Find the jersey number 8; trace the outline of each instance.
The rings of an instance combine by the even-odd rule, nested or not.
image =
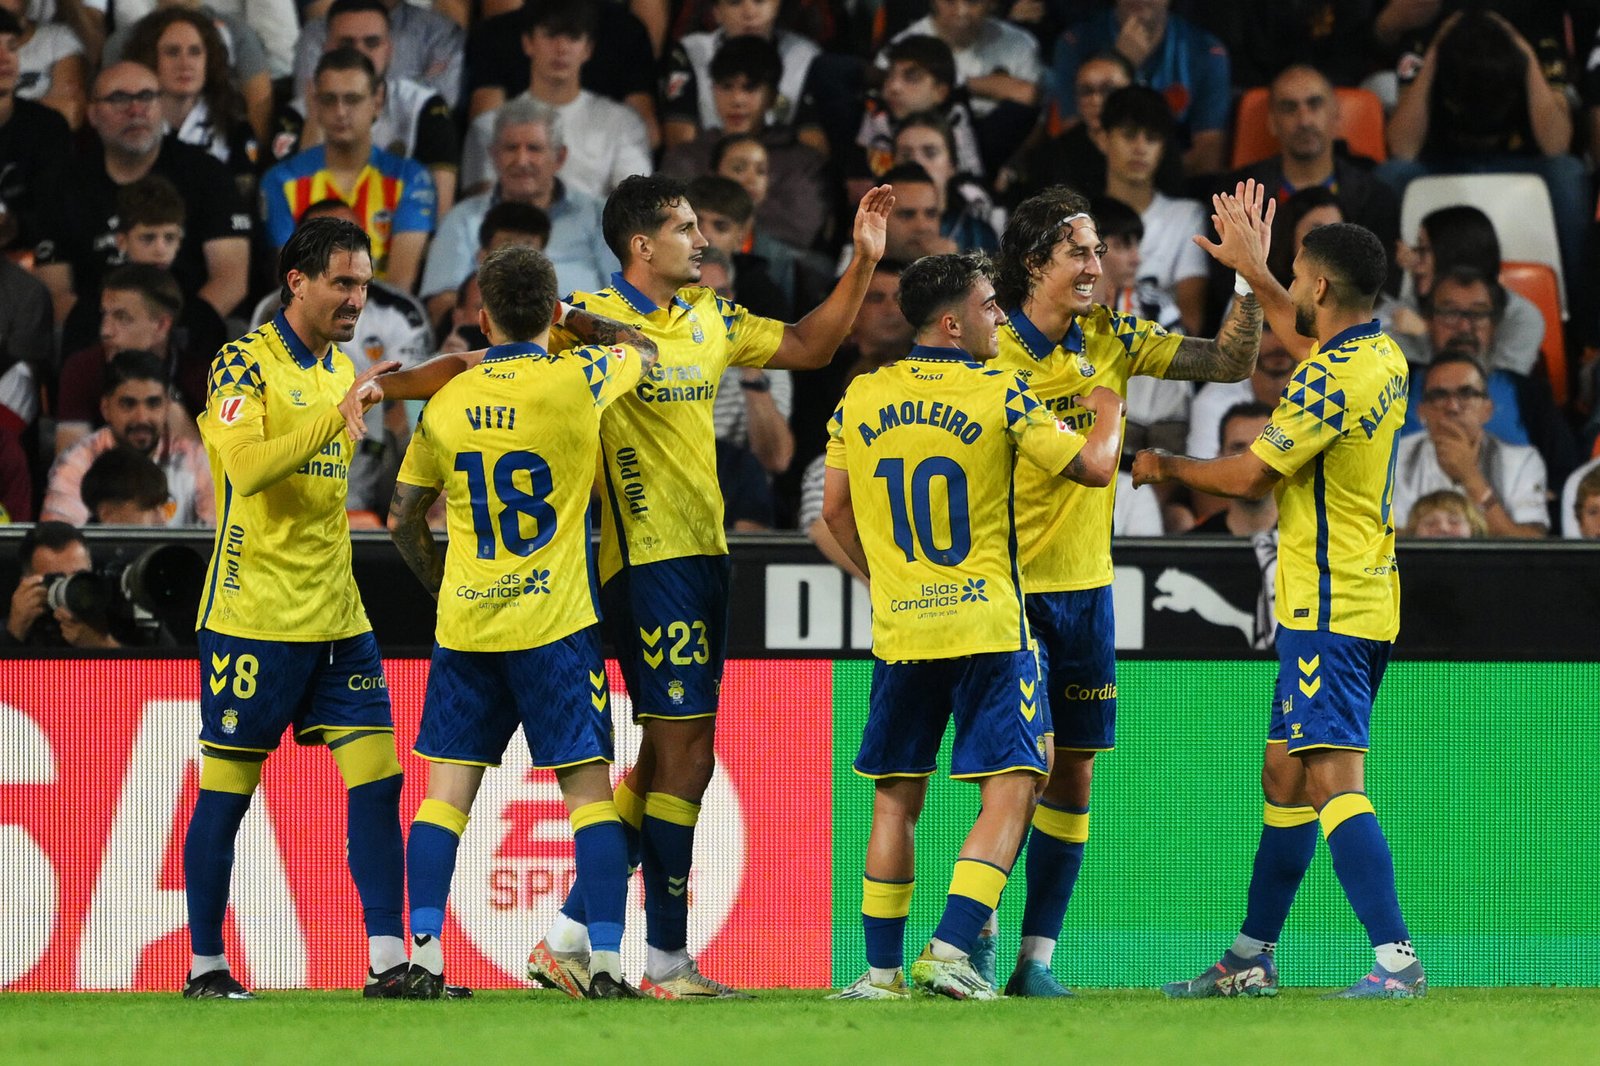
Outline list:
[[[503,453],[493,466],[492,487],[485,473],[484,455],[479,452],[462,452],[457,455],[454,469],[466,475],[477,545],[477,558],[490,559],[496,556],[496,529],[501,543],[513,554],[525,557],[547,544],[555,533],[557,516],[547,498],[553,488],[549,465],[539,456],[526,450]],[[523,536],[523,517],[532,522],[535,531],[531,537]],[[517,474],[527,473],[528,490],[516,485]],[[500,505],[497,513],[491,515],[491,505],[496,501]]]
[[[874,476],[885,480],[896,546],[903,552],[907,562],[916,561],[918,548],[926,561],[951,567],[962,562],[970,552],[971,540],[967,479],[964,470],[955,460],[945,456],[929,456],[917,464],[910,477],[910,498],[908,511],[905,460],[901,458],[882,458],[875,467]],[[944,479],[949,543],[941,548],[937,543],[933,518],[931,484],[935,478]]]

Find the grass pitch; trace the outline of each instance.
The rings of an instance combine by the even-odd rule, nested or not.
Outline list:
[[[535,1063],[748,1064],[1031,1063],[1155,1064],[1229,1061],[1286,1063],[1295,1066],[1387,1064],[1593,1064],[1600,1061],[1600,989],[1438,989],[1421,1002],[1325,1002],[1307,990],[1287,990],[1274,1000],[1169,1002],[1150,991],[1086,991],[1070,1002],[1011,1001],[966,1005],[939,1000],[854,1004],[828,1003],[820,992],[769,992],[753,1003],[577,1003],[547,992],[487,992],[468,1002],[363,1002],[354,993],[277,992],[253,1003],[184,1002],[175,994],[0,994],[0,1063],[70,1063],[361,1064]]]

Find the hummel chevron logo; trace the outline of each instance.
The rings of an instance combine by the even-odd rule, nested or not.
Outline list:
[[[1298,664],[1302,673],[1308,676],[1313,675],[1320,665],[1320,654],[1312,657],[1309,661],[1303,658],[1298,658]]]
[[[687,876],[683,877],[669,877],[667,878],[669,894],[675,897],[684,895],[686,891]]]
[[[1296,659],[1302,676],[1297,683],[1301,692],[1308,698],[1314,697],[1321,687],[1321,678],[1315,675],[1320,665],[1320,654],[1314,656],[1309,660],[1301,658]]]
[[[209,686],[213,695],[218,695],[223,691],[227,684],[227,679],[225,675],[214,675],[208,679]]]

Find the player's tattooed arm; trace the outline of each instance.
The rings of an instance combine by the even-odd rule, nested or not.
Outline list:
[[[1181,338],[1177,351],[1166,374],[1167,379],[1197,381],[1236,382],[1244,380],[1252,373],[1259,350],[1263,317],[1261,306],[1253,294],[1236,298],[1215,339]]]
[[[389,531],[391,537],[403,560],[436,600],[442,584],[444,557],[427,523],[427,512],[440,494],[438,488],[396,482],[389,515]]]
[[[639,351],[646,374],[654,366],[659,354],[656,344],[644,334],[641,330],[605,316],[597,315],[585,309],[568,305],[566,316],[561,324],[583,344],[605,346],[628,345]]]

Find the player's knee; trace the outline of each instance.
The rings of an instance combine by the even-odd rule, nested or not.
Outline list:
[[[393,735],[387,731],[330,731],[327,740],[328,746],[348,790],[390,778],[399,779],[402,771],[395,753]]]
[[[259,784],[264,758],[246,760],[220,757],[208,751],[203,755],[199,785],[203,790],[250,796]]]
[[[1055,763],[1044,787],[1041,797],[1058,806],[1081,808],[1088,806],[1092,785],[1094,752],[1057,751]]]

